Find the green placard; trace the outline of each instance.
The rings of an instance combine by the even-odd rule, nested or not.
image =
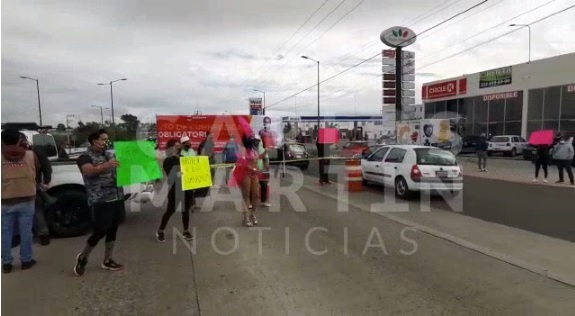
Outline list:
[[[114,143],[115,156],[120,165],[117,169],[117,186],[119,187],[146,182],[162,178],[162,172],[155,157],[155,146],[154,142],[148,141],[123,141]]]

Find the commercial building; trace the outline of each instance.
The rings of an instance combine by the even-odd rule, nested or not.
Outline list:
[[[422,99],[424,104],[425,118],[460,118],[460,133],[464,135],[478,135],[482,133],[497,135],[505,134],[518,135],[527,138],[531,132],[542,129],[551,129],[570,135],[575,135],[575,52],[550,58],[485,71],[444,80],[425,83],[422,89]]]

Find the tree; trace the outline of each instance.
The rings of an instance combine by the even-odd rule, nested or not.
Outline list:
[[[121,116],[121,120],[125,122],[121,124],[122,128],[126,130],[127,136],[127,138],[131,140],[136,139],[138,127],[140,123],[140,122],[136,116],[129,114],[125,114]]]
[[[64,124],[60,123],[57,125],[57,130],[60,131],[64,131],[66,130],[66,126]]]

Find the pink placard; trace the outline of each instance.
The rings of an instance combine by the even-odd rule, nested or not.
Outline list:
[[[339,142],[339,133],[337,128],[321,128],[319,131],[319,136],[318,143],[325,144],[335,144]]]
[[[531,134],[529,138],[529,144],[534,145],[549,145],[553,143],[553,137],[554,135],[553,130],[542,130],[540,131],[536,131]]]

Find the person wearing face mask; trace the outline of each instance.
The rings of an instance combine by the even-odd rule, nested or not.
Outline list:
[[[267,149],[275,148],[276,146],[276,135],[274,131],[273,132],[271,124],[272,126],[271,118],[266,116],[263,120],[263,124],[264,128],[258,133],[262,141],[264,148]]]
[[[188,136],[184,136],[180,138],[181,149],[180,154],[181,157],[195,156],[197,155],[193,148],[192,149],[190,139]]]
[[[555,183],[564,183],[564,170],[567,172],[571,185],[575,185],[573,172],[572,169],[572,163],[574,156],[574,150],[573,146],[570,142],[566,142],[565,138],[561,137],[558,144],[556,144],[553,150],[553,158],[558,168],[559,176],[559,180]]]
[[[87,136],[90,148],[77,159],[77,164],[82,174],[88,196],[88,204],[91,208],[93,225],[93,233],[88,239],[82,252],[77,255],[73,272],[78,276],[84,276],[90,253],[95,248],[99,241],[105,237],[105,257],[101,267],[106,270],[115,271],[122,270],[124,266],[113,261],[113,252],[115,244],[117,231],[124,205],[123,193],[116,186],[116,169],[120,163],[107,151],[110,147],[109,136],[103,128]]]
[[[178,204],[182,206],[182,219],[184,231],[182,235],[187,240],[192,240],[193,237],[189,231],[189,224],[190,218],[189,213],[192,200],[190,200],[191,195],[187,194],[187,191],[182,191],[181,184],[181,178],[179,177],[180,169],[180,155],[181,145],[177,139],[170,139],[166,145],[166,158],[163,163],[163,169],[167,176],[167,181],[170,188],[168,195],[168,202],[166,210],[163,216],[158,230],[156,233],[156,239],[160,242],[165,242],[165,237],[164,230],[170,218],[175,212]],[[184,197],[183,202],[182,201],[182,197]]]
[[[258,168],[258,162],[259,156],[256,145],[255,135],[243,136],[243,147],[240,152],[236,165],[235,180],[239,185],[242,193],[243,201],[243,218],[242,222],[244,226],[251,227],[254,225],[258,225],[258,221],[255,215],[256,211],[260,192],[259,177],[260,171]]]

